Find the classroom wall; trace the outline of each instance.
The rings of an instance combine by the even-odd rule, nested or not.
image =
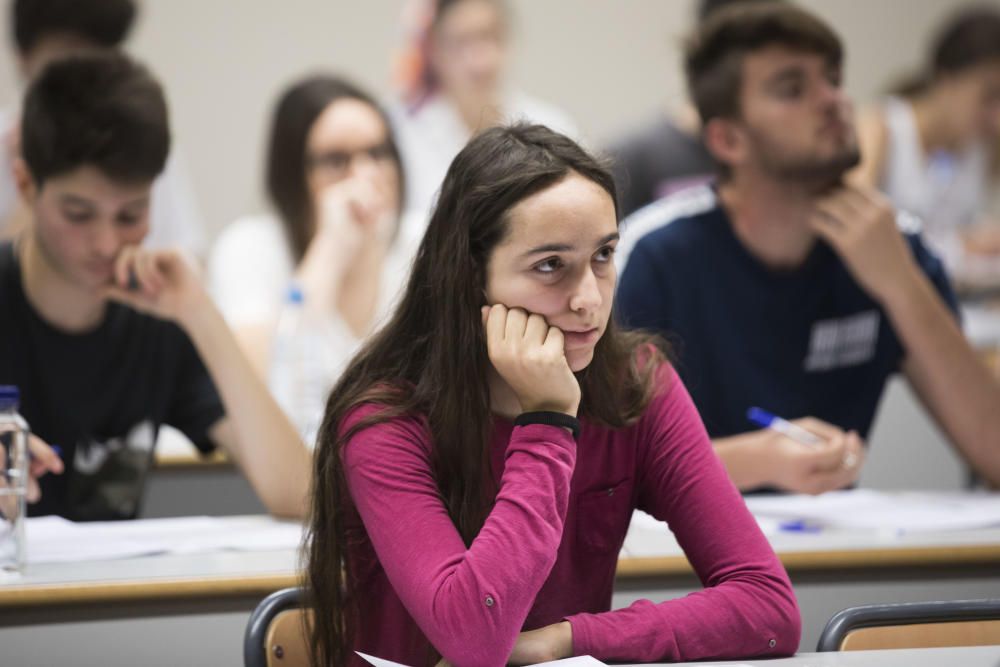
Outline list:
[[[281,0],[142,0],[142,14],[131,43],[132,51],[149,64],[163,79],[170,97],[175,134],[192,175],[209,235],[213,237],[229,220],[264,207],[260,189],[263,137],[272,100],[287,82],[303,73],[326,68],[345,72],[381,95],[389,95],[392,54],[398,41],[401,0]],[[586,138],[595,146],[660,110],[677,104],[683,97],[677,46],[694,14],[694,0],[511,0],[515,19],[516,47],[511,69],[512,83],[565,108],[576,118]],[[822,15],[842,33],[848,46],[847,88],[860,99],[871,99],[889,78],[919,61],[925,38],[939,19],[963,3],[959,0],[805,0],[801,3]],[[19,96],[13,58],[0,59],[0,104],[11,104]],[[10,33],[6,11],[3,30]]]

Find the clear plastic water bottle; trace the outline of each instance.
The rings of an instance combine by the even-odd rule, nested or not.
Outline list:
[[[274,336],[269,374],[269,385],[272,393],[308,446],[313,447],[322,416],[322,398],[325,387],[316,385],[323,379],[323,362],[321,332],[310,319],[304,304],[304,296],[300,286],[294,283],[289,286]]]
[[[29,430],[27,423],[18,412],[20,396],[18,386],[0,386],[0,459],[2,474],[0,478],[0,569],[8,571],[18,571],[23,567],[25,559],[25,534],[26,496],[28,477],[28,450],[27,446]]]

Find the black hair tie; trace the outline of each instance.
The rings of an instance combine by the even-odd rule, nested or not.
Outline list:
[[[571,432],[575,440],[579,437],[581,426],[579,419],[565,413],[552,411],[534,411],[520,414],[514,421],[515,426],[522,426],[532,424],[542,424],[568,428]]]

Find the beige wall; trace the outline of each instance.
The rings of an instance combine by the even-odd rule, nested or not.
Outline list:
[[[174,130],[195,183],[206,225],[213,236],[229,220],[264,207],[259,187],[263,137],[272,100],[285,83],[306,72],[326,67],[348,74],[381,95],[387,95],[393,48],[397,42],[400,0],[144,0],[141,20],[130,48],[162,77],[170,96]],[[683,98],[677,46],[693,16],[692,0],[513,0],[517,36],[511,78],[520,88],[562,106],[575,117],[589,142],[596,145]],[[926,37],[940,18],[963,3],[959,0],[803,0],[802,4],[820,13],[842,33],[848,46],[847,86],[858,99],[870,99],[891,78],[919,61]],[[18,94],[13,60],[0,67],[0,103],[11,103]]]

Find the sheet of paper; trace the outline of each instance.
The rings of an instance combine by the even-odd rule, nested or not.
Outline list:
[[[531,667],[548,667],[557,665],[561,667],[598,667],[605,666],[606,664],[588,655],[589,656],[580,656],[541,663],[537,663]]]
[[[116,559],[164,553],[181,554],[206,553],[226,551],[266,551],[298,548],[302,539],[302,526],[298,523],[277,521],[268,517],[191,517],[109,522],[74,523],[58,517],[29,518],[26,523],[28,563]]]
[[[567,667],[606,667],[606,664],[590,656],[578,656],[559,660],[535,664],[529,667],[548,667],[552,666]],[[376,667],[409,667],[405,665],[373,656],[357,651],[356,653],[365,660]]]
[[[889,530],[905,533],[978,529],[1000,526],[1000,493],[906,492],[882,492],[860,489],[827,493],[817,496],[789,495],[747,497],[747,505],[755,515],[772,519],[809,522],[824,526]]]
[[[407,667],[406,665],[368,655],[359,651],[355,652],[365,660],[376,667]]]

